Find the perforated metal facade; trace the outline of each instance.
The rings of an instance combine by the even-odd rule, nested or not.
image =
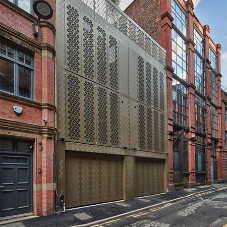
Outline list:
[[[110,154],[108,150],[112,149],[111,154],[119,154],[125,156],[129,155],[133,156],[166,159],[167,128],[166,109],[165,60],[165,51],[156,43],[140,28],[114,5],[110,2],[102,0],[98,1],[59,0],[57,8],[57,70],[58,120],[58,140],[63,141],[64,147],[78,143],[82,150],[74,149],[78,151],[104,153]],[[63,167],[62,182],[67,178],[64,174],[65,169],[70,170]],[[62,160],[66,166],[65,155],[61,154]],[[88,146],[92,146],[92,151],[89,151]],[[161,176],[165,173],[162,168]],[[61,148],[60,152],[66,152]],[[163,181],[164,176],[159,179]]]

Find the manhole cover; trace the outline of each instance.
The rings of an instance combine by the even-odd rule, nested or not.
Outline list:
[[[78,213],[73,215],[75,216],[75,217],[81,220],[85,220],[93,218],[91,216],[85,213]]]
[[[117,203],[118,205],[126,207],[130,207],[130,205],[125,203]]]

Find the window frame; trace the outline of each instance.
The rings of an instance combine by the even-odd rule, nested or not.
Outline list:
[[[210,72],[210,76],[209,74],[210,79],[209,83],[210,85],[210,89],[211,101],[216,105],[217,105],[218,97],[218,90],[217,85],[216,74],[212,69],[208,72]]]
[[[210,66],[216,73],[217,67],[217,55],[216,55],[214,50],[210,47],[209,48],[209,60],[211,63],[210,62]],[[215,63],[215,68],[212,67],[212,63]]]
[[[218,114],[216,112],[216,107],[212,105],[211,104],[210,109],[211,121],[210,119],[211,127],[211,137],[214,138],[218,138]],[[214,117],[215,117],[216,121],[214,121]],[[214,137],[214,133],[215,131],[215,135]],[[214,127],[215,126],[217,127]]]
[[[7,0],[18,7],[29,14],[33,15],[34,11],[33,13],[33,0],[29,0],[30,2],[30,12],[28,12],[24,9],[19,6],[18,4],[18,0]]]
[[[205,134],[206,124],[206,106],[205,99],[201,97],[197,94],[195,94],[195,127],[196,133],[201,134]],[[198,125],[201,125],[203,127],[203,131],[199,131],[198,129]],[[200,107],[201,111],[201,113],[198,113],[196,110],[197,107],[198,109],[198,105]],[[198,117],[204,120],[203,121],[203,122],[199,120],[198,121]],[[200,103],[202,102],[199,100],[201,100],[205,103]]]
[[[6,55],[0,53],[0,59],[2,59],[11,63],[13,63],[14,70],[14,74],[13,79],[14,77],[14,83],[13,88],[14,86],[14,91],[13,93],[6,91],[0,89],[0,92],[2,92],[16,96],[22,98],[32,100],[34,100],[34,56],[32,56],[32,54],[26,52],[12,45],[10,45],[3,41],[1,44],[5,45],[6,47]],[[26,68],[30,70],[31,74],[31,80],[30,84],[31,92],[31,96],[29,97],[27,97],[19,95],[19,66],[25,67]],[[18,58],[19,54],[18,54],[19,52],[24,53],[22,54],[30,56],[31,60],[31,65],[30,65],[20,62]],[[8,47],[12,47],[14,50],[13,49],[14,58],[9,57],[8,54]]]

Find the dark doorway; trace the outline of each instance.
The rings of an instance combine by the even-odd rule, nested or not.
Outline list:
[[[2,138],[0,142],[0,199],[0,207],[1,205],[0,213],[0,217],[15,215],[32,212],[32,150],[31,141],[14,140]]]

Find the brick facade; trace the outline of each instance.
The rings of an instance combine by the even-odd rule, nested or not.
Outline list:
[[[207,25],[203,26],[193,12],[194,6],[192,1],[178,0],[176,3],[183,12],[187,19],[186,27],[187,33],[186,42],[187,61],[188,65],[187,70],[187,81],[184,83],[187,88],[187,97],[188,121],[184,137],[187,141],[188,163],[188,172],[183,175],[188,179],[189,186],[194,187],[201,179],[207,184],[211,184],[214,177],[216,181],[220,181],[225,180],[223,167],[221,167],[226,157],[222,152],[223,140],[223,131],[221,128],[222,123],[221,122],[223,110],[221,107],[221,80],[220,57],[221,45],[214,43],[210,36],[209,26]],[[174,157],[173,146],[174,134],[180,130],[176,128],[173,121],[173,109],[172,86],[173,74],[177,73],[172,67],[172,33],[174,25],[171,6],[171,0],[158,0],[154,1],[144,0],[136,0],[131,3],[125,11],[125,13],[138,23],[141,27],[166,49],[167,53],[166,66],[167,97],[168,115],[168,153],[169,172],[168,177],[169,190],[174,190]],[[204,57],[205,61],[204,66],[204,75],[206,79],[205,90],[203,98],[206,104],[206,128],[204,136],[205,152],[206,156],[204,173],[198,173],[196,170],[196,162],[195,158],[196,154],[196,139],[194,139],[194,135],[196,135],[195,108],[195,96],[196,92],[195,79],[195,70],[194,66],[195,58],[194,27],[200,33],[204,40]],[[212,103],[210,88],[210,73],[211,63],[209,59],[209,47],[213,50],[216,55],[216,69],[215,74],[217,89],[217,104]],[[211,133],[211,115],[210,108],[211,104],[215,108],[217,116],[218,125],[216,138],[212,138]],[[214,172],[214,176],[211,176],[211,168],[213,164],[217,163]],[[215,154],[211,154],[212,144],[213,142],[215,145]],[[158,33],[151,34],[155,31],[161,29],[161,36],[157,35]],[[152,14],[156,5],[160,10],[156,11]]]
[[[33,88],[34,94],[32,100],[21,97],[1,91],[0,96],[1,107],[0,112],[0,129],[2,138],[20,139],[32,141],[33,145],[32,153],[33,161],[33,182],[31,182],[33,186],[33,202],[32,206],[34,215],[46,215],[53,214],[55,209],[54,205],[55,195],[54,161],[55,147],[55,136],[56,132],[55,127],[55,43],[55,15],[48,21],[40,21],[39,37],[35,38],[33,32],[33,24],[37,19],[37,15],[32,15],[6,0],[0,0],[0,39],[6,43],[11,45],[15,48],[30,52],[34,60],[34,79]],[[13,110],[12,106],[18,106],[23,108],[22,115],[16,115]],[[54,10],[55,8],[55,0],[47,0]],[[43,118],[47,119],[46,126],[43,121]]]

